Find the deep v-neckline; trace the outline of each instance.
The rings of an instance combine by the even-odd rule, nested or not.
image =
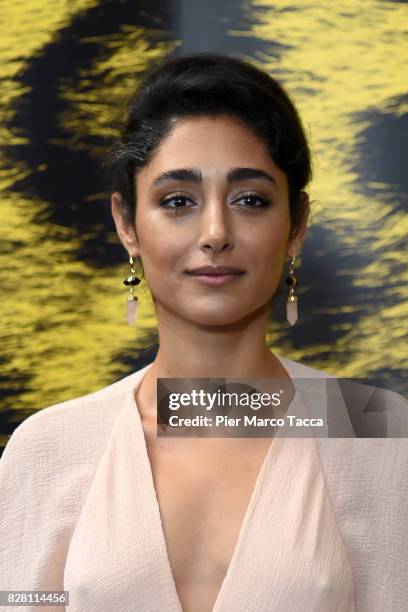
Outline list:
[[[148,451],[146,438],[135,395],[149,369],[152,365],[145,368],[143,373],[132,390],[130,400],[137,419],[137,429],[143,456],[142,460],[145,467],[150,490],[149,494],[149,504],[152,500],[153,512],[152,521],[154,521],[155,532],[159,534],[160,544],[160,552],[165,565],[165,576],[174,598],[174,612],[184,612],[177,589],[170,561],[163,522]],[[213,605],[211,612],[217,612],[222,609],[223,601],[228,593],[228,586],[232,581],[241,550],[250,533],[250,520],[255,510],[264,477],[275,446],[281,438],[275,435],[270,442],[255,481],[241,524],[228,567]],[[291,405],[298,399],[298,392],[294,380],[288,373],[295,390]],[[284,365],[278,356],[283,367],[288,370],[288,366]]]

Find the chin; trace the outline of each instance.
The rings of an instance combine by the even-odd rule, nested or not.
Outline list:
[[[245,311],[237,312],[236,310],[228,312],[225,308],[221,311],[193,313],[186,314],[185,318],[193,323],[202,327],[226,327],[239,324],[240,322],[244,323],[252,313]]]

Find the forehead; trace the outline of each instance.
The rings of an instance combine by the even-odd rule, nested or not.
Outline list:
[[[215,117],[202,117],[184,118],[175,122],[170,132],[164,139],[149,163],[140,170],[137,180],[138,186],[145,186],[153,183],[158,174],[179,168],[193,167],[200,170],[203,181],[210,180],[225,180],[229,171],[233,167],[244,167],[257,168],[273,175],[278,186],[284,187],[286,183],[286,176],[274,163],[268,151],[266,143],[238,118],[230,115],[220,115]]]

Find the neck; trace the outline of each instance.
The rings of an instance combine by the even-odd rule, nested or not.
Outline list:
[[[266,345],[266,336],[268,321],[268,310],[264,309],[243,321],[226,326],[206,326],[194,324],[167,313],[158,313],[159,349],[152,367],[144,378],[137,392],[137,399],[143,412],[151,415],[155,414],[157,401],[156,384],[157,378],[271,378],[276,377],[288,379],[289,375],[279,360]]]
[[[170,312],[158,312],[159,349],[155,361],[156,376],[185,378],[238,377],[252,378],[271,375],[271,371],[279,369],[280,363],[273,355],[266,345],[266,339],[269,311],[269,306],[265,306],[233,324],[208,326],[185,320]]]

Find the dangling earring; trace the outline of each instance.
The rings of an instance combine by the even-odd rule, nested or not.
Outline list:
[[[289,274],[286,279],[286,283],[289,288],[289,293],[287,303],[287,320],[292,327],[296,322],[298,318],[298,299],[295,293],[295,288],[298,283],[296,278],[294,274],[294,266],[296,257],[297,256],[293,255],[290,262],[289,267]]]
[[[136,318],[137,312],[137,307],[138,299],[136,295],[134,295],[134,286],[138,285],[141,281],[141,279],[134,275],[136,274],[135,262],[132,256],[130,256],[129,261],[131,274],[128,278],[124,280],[124,284],[130,287],[130,293],[127,300],[126,318],[129,325],[133,323]]]

